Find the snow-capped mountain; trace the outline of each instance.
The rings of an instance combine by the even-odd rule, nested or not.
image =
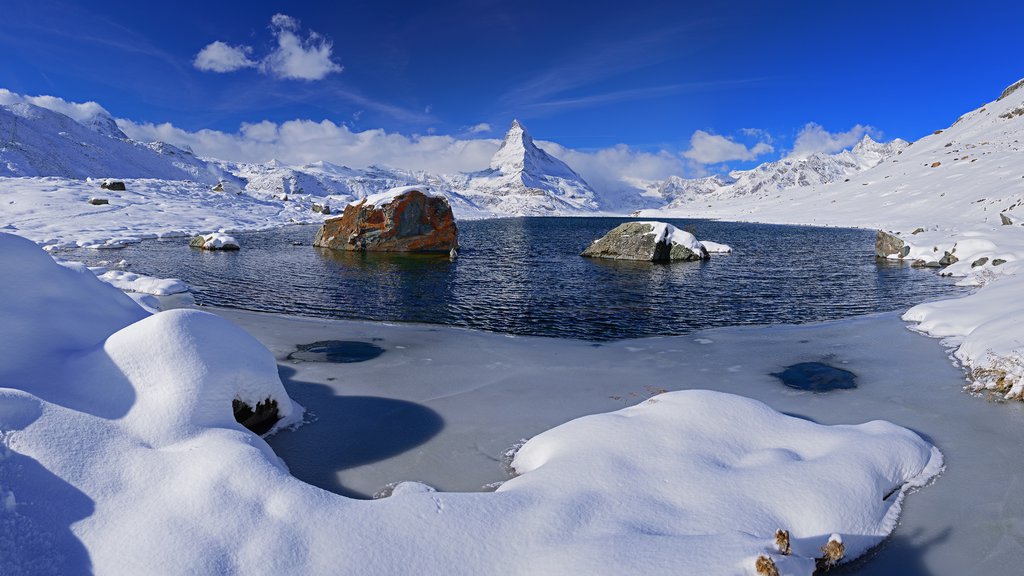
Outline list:
[[[57,112],[25,102],[0,105],[0,176],[87,178],[153,178],[171,180],[191,180],[204,183],[215,183],[224,176],[216,166],[196,157],[189,151],[164,143],[145,144],[128,139],[108,114],[96,114],[77,120]]]
[[[549,215],[595,211],[599,209],[595,193],[585,181],[565,163],[536,146],[532,138],[518,121],[514,121],[501,146],[493,157],[488,169],[473,173],[442,175],[377,166],[359,170],[322,161],[296,167],[273,161],[262,164],[221,163],[222,167],[246,181],[246,192],[271,196],[304,194],[316,197],[328,197],[336,207],[398,186],[421,185],[446,195],[457,213],[469,210],[476,214],[507,215]]]
[[[881,144],[867,135],[851,149],[834,154],[817,153],[801,158],[787,158],[765,163],[748,170],[732,171],[726,176],[714,176],[697,179],[686,179],[672,177],[649,188],[669,202],[667,207],[671,208],[696,199],[712,201],[716,199],[753,196],[763,198],[783,190],[842,181],[852,175],[876,166],[893,156],[900,154],[909,144],[900,138]]]
[[[1024,172],[1020,169],[1024,158],[1024,80],[1008,87],[999,98],[961,116],[950,127],[938,130],[910,144],[895,140],[891,148],[865,141],[861,147],[835,156],[847,160],[836,165],[853,169],[857,155],[863,162],[877,162],[874,166],[840,178],[832,171],[832,183],[818,183],[750,194],[752,176],[771,173],[766,167],[787,162],[771,163],[748,172],[746,178],[705,194],[679,198],[666,209],[645,211],[644,215],[705,217],[780,223],[874,227],[906,232],[920,228],[926,231],[914,236],[914,242],[931,242],[940,257],[949,246],[947,241],[932,238],[932,233],[947,228],[966,229],[968,223],[1001,228],[1002,215],[1014,223],[1024,223]]]
[[[491,160],[489,169],[480,172],[448,178],[453,187],[483,208],[500,213],[514,215],[538,215],[595,211],[599,209],[594,190],[574,171],[566,164],[536,146],[531,136],[519,122],[514,120],[500,147]]]

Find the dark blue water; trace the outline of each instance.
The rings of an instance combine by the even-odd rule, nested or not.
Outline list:
[[[668,220],[678,227],[694,229],[698,237],[732,245],[733,254],[712,256],[711,261],[658,264],[587,259],[578,255],[590,242],[627,219],[615,218],[517,218],[460,222],[460,258],[414,255],[358,254],[311,247],[317,226],[292,226],[271,231],[236,234],[243,248],[234,253],[213,253],[188,248],[186,240],[144,242],[124,249],[119,256],[130,261],[132,271],[156,276],[181,278],[194,287],[199,304],[308,316],[444,324],[506,333],[604,340],[685,333],[717,326],[813,322],[906,308],[916,303],[959,292],[950,282],[931,271],[875,261],[872,231],[765,225],[693,220]],[[67,257],[86,261],[117,256],[80,250]]]

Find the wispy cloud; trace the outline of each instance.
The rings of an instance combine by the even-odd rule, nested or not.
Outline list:
[[[302,36],[300,21],[287,15],[278,13],[271,18],[270,29],[277,47],[257,61],[250,58],[254,48],[244,45],[234,46],[218,40],[211,43],[201,49],[193,60],[194,67],[203,71],[225,73],[247,68],[255,68],[265,74],[278,78],[310,81],[323,79],[330,74],[341,72],[344,68],[333,60],[333,42],[313,30]]]

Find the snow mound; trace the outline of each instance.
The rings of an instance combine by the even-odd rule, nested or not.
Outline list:
[[[914,433],[881,420],[856,426],[824,426],[776,412],[760,402],[718,392],[688,391],[663,394],[630,409],[578,419],[537,436],[520,449],[513,462],[519,474],[492,493],[439,493],[417,484],[405,484],[394,497],[363,503],[325,492],[292,478],[264,441],[235,423],[231,403],[276,401],[283,416],[295,419],[300,411],[285,395],[273,355],[244,331],[220,317],[194,310],[175,310],[149,315],[83,267],[62,267],[29,241],[0,233],[0,262],[9,280],[0,285],[0,382],[0,416],[4,462],[0,482],[4,513],[0,525],[0,573],[69,573],[88,566],[97,573],[145,573],[159,565],[183,574],[320,573],[383,574],[602,573],[749,574],[758,555],[772,555],[784,573],[811,574],[817,549],[833,534],[840,534],[850,559],[877,543],[894,528],[904,494],[940,472],[942,455]],[[791,531],[794,556],[780,556],[772,550],[777,528]]]
[[[615,526],[632,528],[634,538],[643,533],[678,539],[693,548],[706,546],[716,552],[676,567],[682,574],[743,573],[751,569],[758,554],[771,554],[783,573],[812,573],[814,558],[833,532],[843,535],[848,560],[865,552],[894,530],[904,494],[935,476],[942,468],[942,454],[914,433],[882,420],[854,426],[826,426],[778,413],[761,402],[729,394],[694,390],[661,394],[644,403],[612,413],[584,417],[545,432],[526,443],[514,457],[513,466],[522,476],[504,483],[497,491],[536,490],[559,485],[565,489],[544,495],[564,510],[581,510],[565,528],[594,534],[609,533]],[[794,556],[781,556],[770,545],[777,529],[789,530]],[[586,511],[599,511],[604,520],[589,517]]]

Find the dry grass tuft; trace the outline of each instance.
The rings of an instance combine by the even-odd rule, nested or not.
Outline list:
[[[821,549],[822,557],[816,560],[816,567],[817,571],[826,571],[832,568],[842,560],[845,554],[845,547],[839,538],[834,534]]]
[[[761,555],[757,558],[755,566],[757,574],[764,576],[781,576],[774,562],[771,557],[765,555]]]
[[[779,551],[783,555],[790,555],[791,551],[790,540],[790,536],[787,530],[778,529],[775,534],[775,541]]]

